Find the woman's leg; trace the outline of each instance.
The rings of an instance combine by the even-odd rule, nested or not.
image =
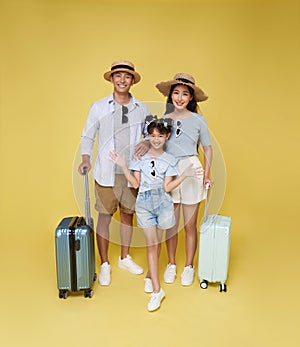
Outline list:
[[[174,227],[171,228],[166,230],[166,242],[168,257],[168,263],[171,264],[176,264],[175,260],[175,256],[177,247],[178,239],[178,231],[180,215],[180,204],[174,204],[174,211],[176,223],[175,223]]]
[[[185,247],[186,249],[186,262],[185,266],[191,265],[193,266],[194,257],[196,252],[197,246],[197,220],[199,208],[199,202],[198,204],[190,205],[182,205],[183,211],[184,222],[186,235],[185,239],[186,243]]]

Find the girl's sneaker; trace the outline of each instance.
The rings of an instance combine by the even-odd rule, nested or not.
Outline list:
[[[156,293],[154,291],[151,295],[150,302],[149,300],[148,307],[148,311],[154,311],[160,307],[161,302],[164,298],[165,297],[165,293],[161,287],[160,290],[160,291]]]

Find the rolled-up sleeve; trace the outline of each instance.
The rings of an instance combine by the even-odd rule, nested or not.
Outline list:
[[[99,114],[97,105],[95,103],[91,106],[81,137],[81,155],[87,155],[92,156],[93,145],[95,140],[96,135],[99,128]]]

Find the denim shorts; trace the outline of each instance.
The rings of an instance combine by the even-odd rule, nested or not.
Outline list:
[[[137,223],[139,227],[144,228],[148,228],[152,226],[156,226],[161,229],[168,229],[174,226],[175,222],[174,207],[172,199],[169,193],[165,192],[164,188],[156,188],[143,192],[139,192],[137,197],[136,204],[136,211]]]

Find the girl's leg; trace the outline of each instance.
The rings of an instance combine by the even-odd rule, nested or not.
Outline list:
[[[147,228],[143,229],[144,234],[146,239],[147,250],[148,268],[148,272],[150,275],[152,281],[153,287],[154,292],[159,292],[160,290],[160,285],[158,271],[159,246],[160,242],[161,242],[162,232],[161,230],[156,228],[156,226],[154,226]]]
[[[168,263],[171,264],[176,264],[175,261],[175,256],[177,247],[178,239],[178,231],[180,215],[180,204],[174,204],[174,211],[176,223],[174,227],[171,228],[166,230],[166,242],[168,257]]]
[[[161,247],[162,235],[163,231],[161,229],[157,229],[158,239],[160,235],[160,240],[157,248],[158,258],[159,259],[161,251]],[[148,270],[146,274],[146,278],[151,278],[150,271]]]
[[[198,204],[190,205],[182,205],[183,209],[184,225],[185,225],[186,237],[185,239],[186,243],[186,264],[185,266],[193,265],[194,257],[196,252],[197,246],[197,220],[199,208],[199,202]]]

